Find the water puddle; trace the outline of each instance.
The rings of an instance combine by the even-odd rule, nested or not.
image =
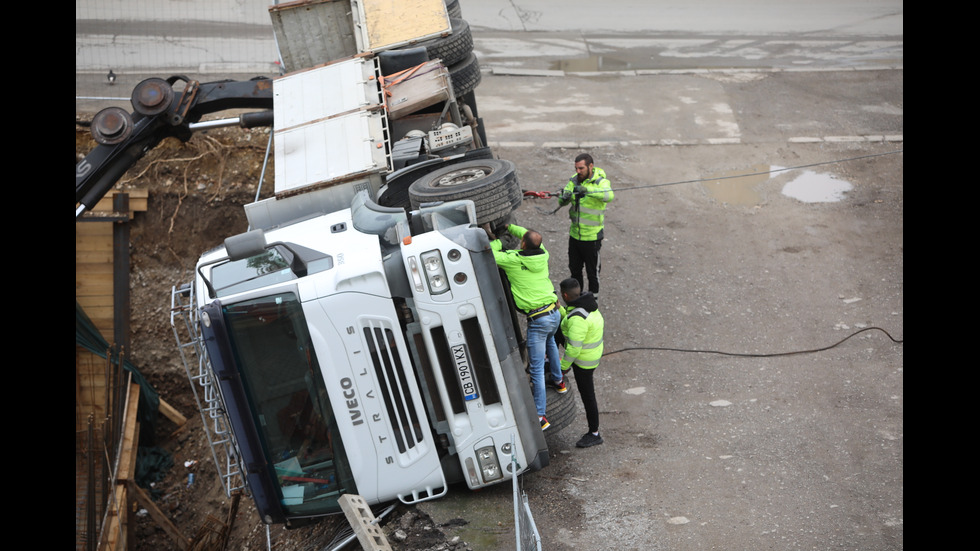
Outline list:
[[[762,196],[760,190],[761,185],[769,180],[771,167],[767,165],[757,165],[744,170],[725,172],[712,175],[702,183],[702,186],[709,195],[719,202],[732,205],[754,206],[762,202]]]
[[[768,165],[757,165],[745,169],[714,174],[707,177],[702,183],[703,189],[718,202],[731,205],[754,206],[763,203],[762,186],[772,178],[773,174],[786,169]],[[790,180],[784,184],[781,191],[784,195],[805,203],[836,202],[843,200],[847,192],[854,188],[851,183],[838,179],[832,175],[803,170],[791,172]]]
[[[839,179],[829,174],[820,174],[810,171],[804,171],[782,187],[782,194],[806,203],[829,202],[837,202],[844,199],[846,193],[854,188],[850,183]]]

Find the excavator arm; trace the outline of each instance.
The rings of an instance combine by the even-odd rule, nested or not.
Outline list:
[[[135,163],[167,137],[175,137],[183,141],[189,140],[194,131],[204,128],[235,125],[245,128],[272,126],[273,90],[272,80],[264,77],[243,81],[226,80],[202,84],[181,76],[173,76],[168,79],[152,78],[144,80],[134,88],[131,99],[134,112],[130,113],[119,107],[109,107],[96,114],[91,123],[91,131],[98,144],[86,157],[76,164],[76,220],[97,203]],[[201,118],[205,115],[230,109],[262,109],[220,121],[201,123]]]

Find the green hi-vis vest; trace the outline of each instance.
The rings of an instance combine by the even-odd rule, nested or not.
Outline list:
[[[589,312],[582,308],[562,307],[562,317],[561,330],[565,338],[564,353],[561,359],[561,370],[567,370],[574,364],[583,369],[593,369],[597,367],[603,351],[603,340],[604,320],[602,314],[597,310]]]
[[[569,234],[572,238],[582,241],[595,241],[604,226],[604,216],[607,205],[614,197],[614,193],[603,169],[595,167],[592,176],[587,180],[579,184],[576,177],[572,177],[559,197],[559,206],[570,203],[569,215],[570,219],[570,227]],[[585,197],[577,198],[573,197],[573,191],[577,184],[585,187],[587,191]]]

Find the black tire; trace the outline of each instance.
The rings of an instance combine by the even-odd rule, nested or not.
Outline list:
[[[380,206],[410,209],[410,203],[407,190],[407,185],[399,181],[394,181],[381,187],[379,191],[377,202]]]
[[[410,48],[404,48],[388,50],[382,52],[377,55],[380,66],[381,74],[386,76],[394,74],[427,62],[429,59],[427,50],[421,46]]]
[[[559,394],[551,385],[547,385],[546,393],[547,399],[546,416],[550,424],[549,428],[545,432],[546,434],[560,431],[573,423],[577,415],[577,403],[575,397],[575,393],[572,389],[571,381],[566,381],[566,385],[569,390],[563,394]]]
[[[429,60],[441,59],[443,64],[448,67],[464,60],[471,54],[474,46],[472,34],[468,23],[462,19],[450,19],[452,31],[449,35],[428,40],[419,43],[414,46],[425,48]]]
[[[462,18],[461,7],[459,4],[459,0],[446,0],[445,2],[450,19],[451,18]]]
[[[410,185],[416,180],[427,174],[444,168],[448,165],[457,164],[471,160],[488,159],[493,159],[493,153],[489,146],[465,152],[465,157],[448,161],[442,164],[422,167],[415,171],[406,173],[395,179],[387,180],[385,185],[379,191],[378,204],[383,206],[410,209],[412,208],[409,192]]]
[[[412,208],[417,209],[422,203],[468,199],[474,201],[478,224],[491,223],[504,217],[520,206],[523,196],[516,174],[516,168],[511,161],[496,159],[483,159],[462,162],[442,168],[418,179],[410,185],[409,192]]]
[[[482,75],[476,55],[471,52],[466,59],[448,67],[449,72],[455,98],[462,97],[471,92],[476,88],[482,79]]]
[[[507,231],[507,226],[510,224],[516,224],[513,218],[513,212],[491,222],[490,226],[495,235],[499,236],[502,241],[505,248],[515,248],[519,245],[519,241],[511,245],[505,237],[512,237]]]

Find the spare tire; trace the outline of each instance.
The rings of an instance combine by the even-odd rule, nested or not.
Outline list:
[[[547,401],[546,412],[546,416],[550,424],[545,434],[553,434],[571,425],[577,415],[577,401],[572,390],[572,382],[567,375],[565,383],[569,390],[568,392],[561,394],[550,384],[546,383],[546,397]]]
[[[420,163],[417,168],[407,167],[407,171],[401,172],[394,178],[389,177],[378,193],[378,203],[383,206],[410,209],[412,205],[409,195],[409,188],[414,181],[429,173],[442,169],[451,164],[457,164],[476,159],[493,159],[493,153],[490,147],[481,148],[467,151],[462,158],[448,160],[438,164],[429,165],[425,163]]]
[[[415,46],[425,48],[429,60],[441,59],[444,66],[448,67],[466,59],[473,50],[474,42],[468,22],[462,19],[450,19],[451,27],[451,34],[431,39],[415,44]]]
[[[471,52],[464,60],[447,67],[449,72],[455,98],[458,98],[465,96],[471,92],[478,86],[482,79],[482,74],[477,56]]]
[[[519,207],[522,201],[523,193],[517,180],[515,165],[510,161],[498,159],[482,159],[457,163],[422,176],[410,185],[409,192],[412,209],[418,209],[420,205],[425,203],[469,199],[476,205],[477,224],[491,223],[504,217]]]
[[[459,0],[445,0],[445,4],[450,18],[462,18],[461,8],[459,4]]]

